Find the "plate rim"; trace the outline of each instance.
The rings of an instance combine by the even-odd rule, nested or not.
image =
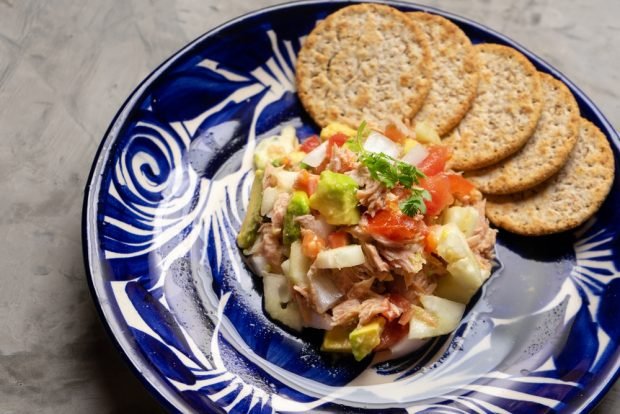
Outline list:
[[[463,23],[494,36],[510,46],[514,47],[539,66],[543,67],[567,85],[571,91],[579,97],[598,119],[604,128],[605,135],[611,142],[615,152],[620,152],[620,134],[597,106],[581,89],[554,66],[528,49],[520,43],[485,25],[473,20],[436,7],[398,0],[376,0],[372,1],[354,0],[294,0],[261,8],[245,13],[216,26],[195,38],[173,53],[141,80],[136,87],[132,90],[116,112],[105,131],[95,153],[84,189],[81,224],[82,252],[89,290],[100,320],[108,336],[126,364],[155,400],[170,412],[185,412],[181,409],[190,409],[189,405],[164,384],[161,389],[143,374],[149,367],[140,357],[132,356],[134,349],[119,338],[124,334],[119,332],[120,324],[116,319],[112,307],[106,311],[102,302],[102,297],[107,301],[107,293],[95,285],[95,278],[102,279],[101,269],[100,245],[97,240],[96,219],[97,201],[101,186],[101,176],[111,151],[128,116],[152,84],[170,67],[206,39],[215,35],[250,18],[274,11],[300,6],[327,3],[343,5],[362,3],[376,3],[434,13],[448,18],[458,23]],[[580,412],[589,412],[596,407],[620,376],[620,355],[616,358],[615,367],[610,368],[611,375],[601,382],[602,386],[590,389],[589,395],[578,408]],[[209,400],[210,408],[217,412],[224,412],[220,406]]]

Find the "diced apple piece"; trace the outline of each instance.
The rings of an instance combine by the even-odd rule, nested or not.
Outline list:
[[[436,296],[458,302],[463,304],[467,304],[475,294],[480,286],[476,285],[467,285],[468,280],[462,280],[450,274],[438,278],[437,286],[434,292],[433,292]]]
[[[484,281],[480,266],[477,260],[473,254],[462,232],[455,223],[448,223],[434,230],[434,236],[437,241],[437,246],[436,251],[442,258],[448,262],[447,269],[449,275],[439,279],[435,295],[462,303],[467,303]]]
[[[264,299],[265,310],[272,318],[281,322],[285,325],[297,331],[302,330],[302,319],[297,304],[293,302],[290,293],[287,280],[283,275],[269,273],[265,273],[263,277]]]
[[[289,277],[290,269],[290,259],[288,259],[281,263],[282,272],[283,272],[285,276]]]
[[[428,315],[414,315],[410,323],[409,339],[420,339],[443,335],[454,331],[460,322],[465,309],[465,305],[432,295],[421,295],[420,300],[424,308],[424,312]]]
[[[415,126],[415,136],[416,140],[422,143],[436,144],[440,144],[441,140],[438,134],[434,128],[430,124],[426,122],[417,122]]]
[[[467,237],[473,235],[479,220],[479,213],[474,207],[468,206],[454,206],[445,210],[442,216],[442,223],[446,224],[448,223],[452,223],[456,224],[463,234]]]
[[[437,239],[437,253],[450,264],[459,260],[473,255],[465,237],[456,224],[452,223],[448,223],[435,230],[439,232]]]

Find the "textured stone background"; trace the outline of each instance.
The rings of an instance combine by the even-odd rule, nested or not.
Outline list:
[[[46,1],[0,0],[0,201],[0,264],[0,413],[152,413],[162,411],[125,365],[102,328],[88,291],[83,268],[80,233],[82,192],[98,143],[119,106],[138,83],[161,62],[192,39],[226,20],[277,1],[173,0],[130,1],[60,0]],[[582,88],[599,106],[615,126],[620,128],[620,2],[616,0],[528,1],[453,0],[421,1],[473,19],[508,35],[550,62]],[[620,413],[620,385],[615,387],[595,413]]]

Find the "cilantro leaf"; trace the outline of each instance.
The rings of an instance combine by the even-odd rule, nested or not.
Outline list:
[[[427,190],[414,188],[410,196],[404,201],[400,204],[400,208],[403,213],[407,215],[412,217],[419,213],[425,214],[427,210],[424,200],[429,200],[432,198],[430,194]]]
[[[406,214],[410,216],[414,216],[419,213],[424,214],[426,211],[426,206],[423,200],[430,200],[432,195],[426,190],[412,187],[420,182],[420,180],[426,177],[424,173],[414,166],[410,164],[396,159],[383,153],[368,152],[363,148],[362,139],[369,134],[366,128],[367,124],[364,120],[359,126],[357,132],[356,137],[348,140],[347,143],[348,148],[358,154],[358,159],[362,164],[366,166],[370,174],[371,178],[383,184],[386,188],[391,189],[400,184],[404,187],[411,190],[411,194],[407,200],[403,201],[400,205],[401,210]]]
[[[364,121],[362,121],[357,130],[357,134],[356,134],[355,138],[351,138],[346,141],[347,147],[352,151],[358,154],[365,152],[362,145],[362,138],[368,135],[368,131],[366,129],[367,123]]]
[[[417,168],[403,161],[397,160],[383,153],[372,153],[363,151],[358,158],[368,169],[372,178],[380,182],[390,189],[399,183],[410,190],[414,185],[419,183],[420,179],[425,178],[425,175]]]

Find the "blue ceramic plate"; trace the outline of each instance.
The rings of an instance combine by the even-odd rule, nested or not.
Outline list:
[[[304,2],[273,7],[238,18],[198,38],[159,67],[135,90],[114,119],[99,148],[86,191],[83,220],[84,250],[92,293],[112,336],[146,385],[171,410],[186,412],[244,412],[517,413],[581,412],[591,409],[613,382],[619,370],[620,310],[620,279],[617,270],[620,199],[617,184],[599,213],[575,232],[540,238],[525,238],[501,232],[497,243],[498,267],[453,335],[433,340],[417,352],[394,361],[379,363],[368,358],[359,364],[346,357],[336,359],[319,351],[320,335],[311,329],[296,337],[265,318],[261,302],[261,286],[244,265],[234,243],[252,183],[251,158],[256,142],[287,124],[293,124],[302,138],[318,130],[301,108],[294,86],[294,61],[301,42],[319,20],[347,3],[341,2]],[[432,9],[455,22],[475,41],[509,44],[528,56],[538,69],[563,79],[575,94],[583,116],[595,123],[612,142],[617,156],[618,136],[591,101],[555,69],[506,37],[468,20]],[[407,3],[389,3],[404,10],[430,10]]]

